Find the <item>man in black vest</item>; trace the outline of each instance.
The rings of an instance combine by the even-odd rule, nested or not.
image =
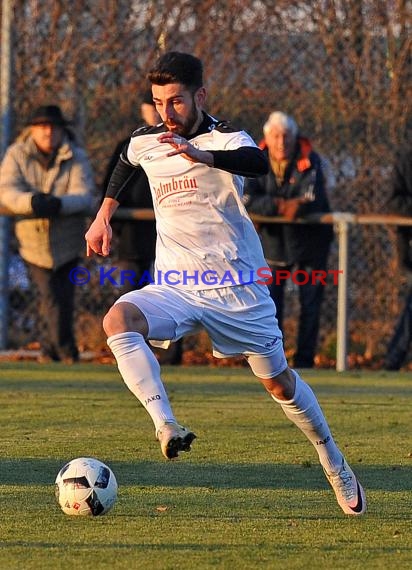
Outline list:
[[[283,216],[291,220],[306,214],[330,211],[325,185],[325,177],[322,167],[321,157],[313,151],[310,141],[299,134],[298,127],[293,118],[281,112],[272,112],[263,127],[264,139],[261,145],[269,160],[270,170],[268,174],[254,179],[247,179],[245,184],[244,201],[249,213],[267,216]],[[298,287],[299,292],[300,310],[297,344],[294,360],[294,366],[300,368],[313,368],[319,328],[320,312],[325,287],[321,279],[315,279],[316,271],[326,271],[328,255],[334,231],[330,225],[310,224],[268,224],[258,225],[266,260],[272,270],[273,280],[269,287],[270,293],[276,305],[279,325],[283,329],[285,279],[277,279],[277,272],[300,270],[304,277]]]

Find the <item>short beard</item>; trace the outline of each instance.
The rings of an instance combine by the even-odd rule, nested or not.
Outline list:
[[[174,127],[173,132],[175,132],[179,135],[185,138],[191,134],[194,127],[198,120],[199,115],[195,104],[194,97],[192,97],[192,110],[190,114],[186,120],[184,124],[178,124]]]

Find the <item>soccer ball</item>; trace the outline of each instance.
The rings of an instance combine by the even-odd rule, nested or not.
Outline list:
[[[113,506],[116,500],[118,487],[116,479],[113,473],[109,467],[100,461],[94,458],[82,458],[75,458],[63,466],[58,473],[55,482],[55,490],[56,500],[65,514],[69,515],[92,516],[102,515],[108,512]]]

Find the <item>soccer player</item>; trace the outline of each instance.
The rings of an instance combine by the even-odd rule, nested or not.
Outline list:
[[[113,173],[102,205],[86,235],[88,256],[93,252],[105,256],[109,255],[111,238],[110,220],[118,205],[118,198],[123,186],[135,168],[143,168],[147,172],[152,194],[157,226],[155,281],[140,290],[127,293],[117,300],[105,316],[103,326],[120,372],[126,384],[151,416],[163,455],[172,460],[182,451],[189,451],[196,434],[177,423],[161,378],[159,363],[144,341],[174,341],[203,327],[211,337],[215,357],[244,355],[253,372],[286,415],[304,434],[315,447],[327,478],[343,511],[350,515],[360,515],[366,511],[365,493],[335,442],[314,393],[295,371],[288,367],[284,353],[281,333],[277,325],[276,310],[260,270],[266,266],[259,238],[242,203],[243,177],[256,177],[267,172],[268,166],[265,157],[248,134],[214,118],[203,110],[206,97],[202,62],[191,54],[168,52],[161,56],[149,74],[154,102],[163,122],[159,127],[142,127],[134,132]]]

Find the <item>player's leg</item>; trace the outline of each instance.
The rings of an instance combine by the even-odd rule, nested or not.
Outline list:
[[[180,451],[189,451],[191,444],[195,437],[193,433],[177,423],[161,378],[159,362],[145,342],[145,338],[170,339],[175,338],[177,322],[169,313],[161,308],[161,300],[158,296],[149,301],[147,292],[143,294],[136,291],[121,297],[109,311],[104,320],[104,328],[108,338],[108,344],[116,359],[120,374],[131,391],[147,410],[155,426],[156,436],[160,441],[163,454],[169,459],[176,457]],[[174,304],[168,299],[169,307]]]
[[[131,391],[138,399],[149,413],[157,430],[164,423],[168,421],[175,421],[166,392],[160,377],[160,367],[155,356],[145,342],[148,330],[146,319],[139,309],[130,303],[121,302],[114,305],[105,316],[103,325],[108,338],[108,344],[116,359],[120,373],[126,384]]]
[[[280,404],[285,414],[306,436],[316,449],[322,466],[329,472],[340,468],[342,461],[342,455],[335,443],[324,415],[312,390],[301,378],[298,373],[288,367],[283,355],[283,348],[280,343],[276,350],[267,355],[250,355],[247,359],[253,371],[276,403]]]
[[[343,457],[333,438],[326,420],[313,391],[301,378],[298,373],[288,367],[284,352],[281,333],[277,325],[274,306],[266,288],[255,284],[249,286],[232,288],[227,293],[221,292],[222,302],[218,299],[208,300],[208,310],[205,325],[212,339],[215,356],[230,356],[240,352],[244,354],[254,374],[263,384],[275,402],[279,404],[288,418],[302,431],[316,449],[321,463],[334,490],[341,508],[348,514],[361,514],[367,509],[363,491]]]
[[[366,511],[366,500],[364,491],[334,440],[328,424],[314,393],[308,384],[304,382],[297,372],[287,367],[279,373],[279,366],[285,358],[275,352],[270,355],[263,356],[261,355],[249,356],[248,361],[254,373],[260,380],[275,402],[279,404],[287,417],[301,430],[317,451],[321,465],[335,493],[338,502],[345,514],[360,515]]]
[[[255,284],[249,287],[229,288],[226,294],[223,289],[220,293],[223,303],[218,306],[219,299],[204,299],[203,303],[209,309],[204,318],[206,329],[212,338],[215,355],[229,356],[239,351],[244,354],[253,372],[259,379],[276,402],[281,405],[286,415],[301,429],[316,448],[323,466],[329,471],[340,468],[342,461],[342,456],[333,439],[327,423],[312,391],[297,373],[288,368],[284,352],[281,333],[276,322],[274,305],[266,288]]]

